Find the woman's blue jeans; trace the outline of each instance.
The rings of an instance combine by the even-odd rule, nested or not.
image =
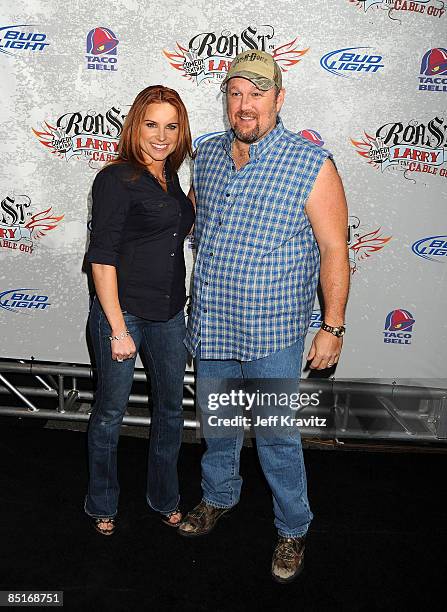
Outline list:
[[[275,519],[274,523],[280,535],[287,537],[301,536],[305,534],[313,517],[308,502],[306,476],[300,434],[297,426],[278,429],[277,433],[260,428],[256,429],[256,445],[261,467],[272,492]],[[196,386],[198,407],[204,419],[215,413],[210,411],[207,402],[210,386],[217,388],[219,380],[229,380],[242,379],[262,382],[262,379],[285,379],[296,382],[296,392],[298,390],[304,342],[301,338],[295,344],[263,358],[251,361],[201,359],[199,344],[196,360],[197,381]],[[230,429],[222,428],[222,435],[208,435],[204,431],[207,447],[202,459],[202,481],[203,499],[210,505],[221,508],[231,507],[239,502],[242,480],[239,471],[241,449],[244,437],[244,430],[241,425]]]
[[[142,352],[150,375],[153,405],[148,458],[147,485],[146,498],[150,507],[159,512],[168,513],[176,509],[179,502],[179,490],[177,468],[177,460],[182,438],[183,424],[183,382],[186,364],[187,352],[183,342],[185,335],[185,322],[183,309],[167,322],[146,320],[125,312],[124,319],[138,350]],[[97,365],[98,381],[95,403],[90,418],[88,432],[89,484],[84,506],[87,514],[94,517],[112,517],[116,515],[118,506],[119,486],[117,475],[117,448],[121,425],[132,386],[135,363],[135,358],[119,362],[112,360],[110,341],[111,329],[99,302],[95,299],[89,316],[89,326]]]

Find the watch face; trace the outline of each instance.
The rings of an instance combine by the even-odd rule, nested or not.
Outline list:
[[[333,327],[328,325],[323,322],[321,326],[322,329],[336,336],[337,337],[342,337],[345,333],[345,327],[343,326],[337,327]]]

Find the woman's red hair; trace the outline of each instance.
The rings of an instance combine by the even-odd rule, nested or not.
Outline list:
[[[143,169],[147,166],[140,147],[140,130],[146,113],[147,105],[155,103],[168,103],[177,109],[179,136],[176,148],[169,156],[170,167],[175,173],[188,155],[192,158],[192,143],[188,115],[184,104],[176,91],[161,85],[154,85],[146,88],[137,95],[124,122],[123,128],[118,147],[118,157],[109,164],[114,164],[127,162],[131,164],[137,169]]]

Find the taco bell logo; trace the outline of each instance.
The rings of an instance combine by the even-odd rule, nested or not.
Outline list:
[[[87,61],[87,69],[106,71],[117,71],[117,46],[119,42],[112,30],[104,27],[98,27],[91,30],[87,36],[86,47],[87,53],[86,57]]]
[[[4,291],[0,293],[0,308],[14,312],[28,312],[34,310],[46,310],[50,305],[48,296],[35,293],[36,289],[19,288]]]
[[[300,131],[299,130],[298,135],[299,135],[313,143],[317,145],[318,146],[323,146],[324,142],[321,135],[316,131],[312,129],[304,129]]]
[[[397,309],[388,313],[385,322],[384,339],[384,343],[403,344],[407,345],[411,343],[413,327],[415,320],[413,316],[409,311],[401,309]]]
[[[443,48],[434,48],[427,51],[422,58],[419,79],[419,91],[442,92],[447,93],[447,49]]]

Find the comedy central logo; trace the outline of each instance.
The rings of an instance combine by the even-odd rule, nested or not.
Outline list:
[[[360,156],[367,160],[369,164],[383,172],[389,168],[402,170],[406,172],[418,172],[447,177],[447,125],[444,118],[436,117],[426,123],[420,123],[413,121],[409,123],[399,122],[386,123],[378,128],[372,136],[365,131],[363,139],[357,140],[351,139],[352,144]]]
[[[419,79],[419,91],[440,92],[447,93],[447,49],[443,48],[433,48],[426,52],[422,58]]]
[[[274,26],[268,25],[248,27],[238,34],[224,29],[220,33],[208,32],[196,34],[189,41],[186,46],[177,42],[175,51],[162,50],[172,67],[179,71],[183,76],[199,85],[204,82],[215,84],[220,84],[225,77],[232,61],[240,52],[252,49],[254,53],[259,50],[271,53],[283,72],[288,71],[291,67],[299,62],[309,49],[298,49],[297,36],[290,42],[283,44],[276,43]]]
[[[34,250],[35,242],[46,235],[49,231],[55,229],[64,217],[64,215],[56,216],[52,214],[52,206],[34,214],[29,210],[31,203],[29,196],[22,194],[11,194],[0,201],[0,249],[16,250],[25,253],[31,254]]]
[[[46,42],[47,35],[38,31],[31,30],[36,26],[31,25],[21,24],[0,27],[0,53],[12,56],[17,55],[25,51],[32,52],[40,52],[45,50],[50,43]]]
[[[384,339],[384,343],[402,344],[406,345],[411,344],[413,325],[415,324],[415,320],[413,316],[408,310],[397,309],[388,313],[385,322]]]
[[[385,66],[382,62],[383,57],[381,55],[366,53],[363,50],[360,54],[358,50],[370,49],[370,47],[349,47],[332,51],[322,56],[320,60],[321,67],[333,75],[339,76],[347,78],[353,74],[376,73]]]
[[[404,12],[409,12],[436,18],[440,18],[444,16],[445,12],[444,4],[443,0],[417,0],[413,1],[401,0],[347,0],[351,3],[362,9],[365,13],[372,8],[386,10],[390,19],[397,20],[395,13]]]
[[[71,112],[63,114],[56,121],[44,122],[42,131],[32,130],[41,144],[51,151],[55,156],[68,161],[74,157],[83,158],[92,161],[106,162],[115,159],[118,153],[118,144],[126,115],[121,112],[120,108],[112,107],[104,113],[98,113],[92,110],[85,112]]]
[[[119,42],[112,30],[104,27],[98,27],[91,30],[87,36],[86,47],[87,53],[86,57],[87,63],[87,69],[106,71],[117,71],[117,46]]]

